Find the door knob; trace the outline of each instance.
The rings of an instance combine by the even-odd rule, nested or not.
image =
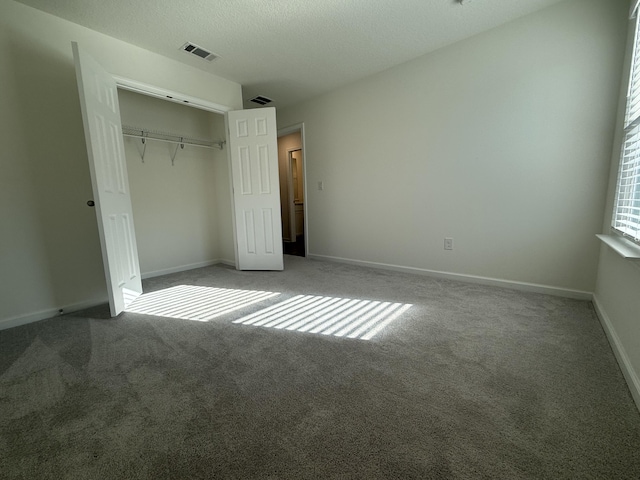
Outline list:
[[[89,200],[88,202],[87,200],[87,205],[90,207],[94,207],[95,203],[93,200]]]

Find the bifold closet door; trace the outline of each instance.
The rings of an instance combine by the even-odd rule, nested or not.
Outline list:
[[[73,41],[72,45],[88,155],[96,212],[111,313],[115,317],[142,293],[142,288],[127,170],[116,84],[112,76],[93,59],[79,48],[78,44]]]

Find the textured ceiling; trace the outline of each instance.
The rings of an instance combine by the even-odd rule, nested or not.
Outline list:
[[[121,0],[15,0],[17,1],[168,57],[242,84],[245,100],[261,93],[275,100],[273,105],[282,107],[322,93],[430,52],[444,46],[497,26],[563,0],[473,0],[462,6],[455,0]],[[182,52],[178,49],[188,40],[219,55],[215,61],[209,62]]]

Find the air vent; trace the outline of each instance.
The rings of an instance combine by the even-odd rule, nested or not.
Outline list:
[[[217,55],[208,51],[190,42],[186,42],[181,48],[181,50],[199,57],[206,60],[211,61],[219,57]]]
[[[264,96],[259,95],[249,100],[252,102],[256,103],[260,105],[265,105],[272,102],[273,100],[269,98]]]

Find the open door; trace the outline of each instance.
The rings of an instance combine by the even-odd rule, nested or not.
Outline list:
[[[275,107],[227,112],[232,180],[236,246],[236,267],[240,270],[284,270],[283,257],[279,175],[278,167],[277,131]]]
[[[142,293],[142,288],[124,148],[122,138],[122,131],[116,83],[112,76],[88,55],[80,50],[76,42],[72,42],[73,52],[86,141],[102,253],[110,306],[111,315],[115,317]]]

